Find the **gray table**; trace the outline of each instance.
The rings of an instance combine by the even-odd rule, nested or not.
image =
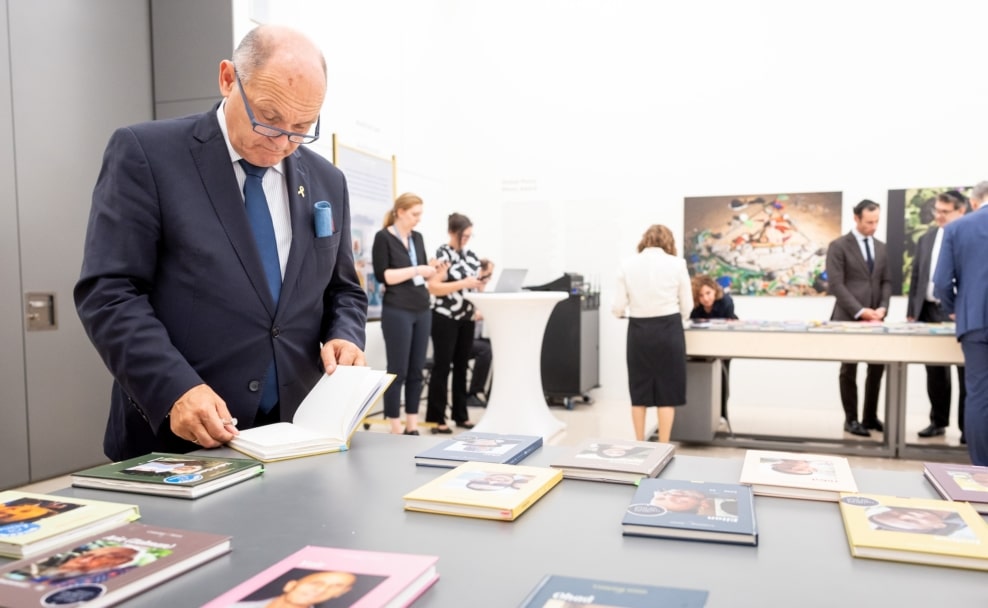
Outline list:
[[[981,572],[851,558],[836,503],[756,497],[756,513],[761,539],[758,547],[621,536],[621,517],[633,494],[634,486],[565,479],[513,523],[403,511],[402,495],[445,470],[414,466],[413,456],[441,439],[357,432],[349,452],[268,464],[265,475],[193,501],[74,488],[58,491],[61,495],[139,503],[144,522],[233,535],[233,552],[132,599],[126,606],[175,608],[200,605],[306,544],[439,555],[440,580],[417,601],[416,607],[515,607],[545,573],[710,590],[708,607],[877,606],[984,606],[988,595],[988,575]],[[737,482],[741,460],[679,456],[662,472],[662,478]],[[922,497],[936,497],[919,473],[855,469],[860,491]],[[530,456],[523,464],[546,466],[563,448],[548,445]],[[224,449],[217,455],[236,455]]]

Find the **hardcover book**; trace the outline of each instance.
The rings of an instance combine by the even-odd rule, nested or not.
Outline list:
[[[437,556],[368,551],[312,546],[306,546],[206,604],[202,608],[214,608],[248,606],[267,606],[272,602],[279,606],[347,606],[353,608],[398,608],[408,606],[437,581],[438,575],[436,568]]]
[[[706,605],[708,594],[706,590],[687,589],[555,575],[546,575],[522,602],[519,608],[568,608],[572,607],[601,608],[653,608],[657,607],[680,608],[701,608]]]
[[[230,536],[130,523],[100,534],[94,535],[35,557],[20,560],[0,568],[0,597],[5,608],[36,608],[40,606],[82,606],[91,607],[110,606],[189,570],[230,550]]]
[[[624,535],[701,540],[755,546],[758,542],[753,495],[749,486],[733,484],[655,479],[642,479],[625,513],[622,523]]]
[[[507,464],[516,464],[543,445],[542,436],[514,435],[491,433],[468,432],[460,434],[418,454],[414,457],[416,465],[452,468],[467,461]]]
[[[869,494],[842,494],[839,503],[851,554],[856,557],[981,570],[988,570],[988,525],[968,503],[939,500],[895,497]]]
[[[740,478],[740,483],[752,486],[754,493],[759,495],[827,501],[838,501],[841,492],[857,492],[857,487],[847,459],[842,456],[754,450],[747,450]]]
[[[979,513],[988,515],[988,467],[983,466],[929,462],[924,464],[924,475],[938,493],[946,500],[967,502]]]
[[[564,478],[633,484],[644,478],[652,478],[657,476],[671,460],[674,454],[673,444],[601,438],[591,438],[570,449],[556,459],[551,466],[562,470]]]
[[[227,458],[208,456],[161,453],[153,453],[123,461],[86,469],[73,474],[71,478],[73,486],[194,499],[261,474],[265,465],[253,459]]]
[[[511,521],[515,519],[559,482],[562,478],[561,471],[549,468],[476,462],[466,462],[403,496],[406,510]]]
[[[299,406],[291,423],[283,422],[243,430],[228,445],[232,448],[265,462],[346,450],[349,446],[350,438],[373,405],[379,400],[394,378],[393,374],[360,366],[338,366],[332,375],[324,374]]]
[[[0,493],[0,555],[18,558],[31,556],[96,533],[116,527],[139,518],[139,508],[135,505],[33,493],[10,490]]]

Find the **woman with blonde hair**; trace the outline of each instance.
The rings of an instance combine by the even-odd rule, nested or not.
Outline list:
[[[634,432],[637,440],[644,441],[646,412],[649,407],[657,407],[659,442],[670,441],[676,407],[686,404],[686,358],[683,319],[688,316],[692,307],[691,284],[684,259],[677,257],[674,238],[670,230],[662,225],[652,225],[647,229],[638,245],[638,254],[623,261],[619,267],[616,294],[612,311],[618,318],[629,317],[626,353]]]
[[[381,327],[386,347],[387,371],[397,376],[384,395],[384,410],[393,434],[418,435],[417,422],[423,382],[423,372],[431,329],[430,293],[426,282],[438,277],[438,273],[444,270],[435,259],[428,262],[422,234],[413,230],[421,219],[423,202],[419,196],[405,192],[397,198],[385,216],[383,228],[375,236],[372,251],[372,258],[375,277],[385,288],[382,304]],[[400,416],[402,386],[405,392],[405,427],[403,431]]]

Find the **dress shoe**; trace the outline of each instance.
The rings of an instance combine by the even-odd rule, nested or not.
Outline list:
[[[457,422],[456,421],[456,426],[459,428],[469,429],[473,429],[475,425],[475,424],[471,422],[468,420],[469,421]]]
[[[871,436],[869,432],[860,422],[856,421],[845,422],[844,427],[844,431],[851,434],[859,436],[867,437]]]
[[[866,429],[870,430],[874,430],[878,432],[884,432],[884,426],[882,422],[877,419],[866,421],[862,422],[862,426]]]
[[[476,395],[472,394],[467,396],[466,405],[469,407],[486,407],[486,402]]]
[[[407,435],[418,436],[421,434],[418,430],[407,430],[407,429],[403,431],[403,435]]]
[[[917,433],[919,437],[927,438],[931,437],[942,436],[945,434],[945,427],[939,427],[933,424],[931,424]]]
[[[447,426],[436,426],[431,429],[431,434],[452,434],[452,429]]]

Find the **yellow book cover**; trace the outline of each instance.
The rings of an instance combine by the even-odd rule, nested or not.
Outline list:
[[[0,492],[0,555],[25,558],[89,535],[99,533],[140,518],[139,510],[136,505],[41,494],[11,490]]]
[[[838,501],[851,553],[857,557],[982,570],[988,570],[988,525],[969,504],[933,499],[906,498],[869,494],[843,494]]]
[[[562,471],[550,468],[478,462],[466,462],[403,496],[406,510],[423,512],[512,521],[557,484],[562,478]]]

